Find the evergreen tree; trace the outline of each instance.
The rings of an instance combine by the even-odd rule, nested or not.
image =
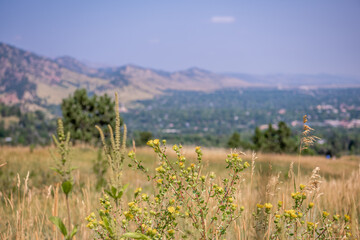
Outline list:
[[[99,97],[95,95],[89,98],[86,89],[75,90],[74,94],[63,100],[61,106],[64,122],[64,127],[71,133],[72,139],[81,141],[86,142],[91,142],[92,139],[97,139],[98,132],[95,128],[95,124],[96,125],[103,127],[114,122],[115,117],[115,113],[114,108],[115,104],[113,100],[106,94]]]
[[[278,137],[278,142],[280,150],[280,152],[292,152],[296,151],[296,144],[294,140],[291,135],[291,129],[287,126],[285,122],[282,121],[278,123],[278,131],[277,129]]]
[[[254,149],[258,151],[261,151],[263,149],[265,140],[264,136],[262,132],[259,127],[256,127],[255,130],[254,134],[252,138],[252,140],[254,145]]]
[[[241,143],[240,134],[236,132],[234,132],[229,139],[227,143],[227,146],[230,148],[237,148],[241,146]]]

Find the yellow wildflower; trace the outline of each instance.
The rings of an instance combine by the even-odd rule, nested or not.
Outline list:
[[[159,145],[160,141],[159,139],[155,139],[154,141],[153,139],[153,144],[155,145]]]
[[[168,210],[170,213],[174,213],[175,212],[175,208],[171,206],[167,208],[169,209]]]

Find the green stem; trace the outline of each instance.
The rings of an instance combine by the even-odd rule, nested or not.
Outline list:
[[[66,195],[66,203],[67,207],[68,219],[68,231],[70,235],[71,232],[71,220],[70,209],[69,204],[68,195]]]

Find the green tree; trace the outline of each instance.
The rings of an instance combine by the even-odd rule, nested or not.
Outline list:
[[[297,147],[297,145],[295,139],[292,135],[291,130],[287,125],[285,122],[282,121],[278,123],[278,130],[277,130],[279,149],[280,147],[280,152],[295,152]]]
[[[136,141],[137,145],[141,146],[146,145],[146,144],[152,137],[152,133],[147,131],[141,131],[143,132],[139,132],[138,140]]]
[[[241,143],[240,134],[238,132],[234,132],[229,139],[227,143],[227,146],[230,148],[237,148],[241,146],[242,145]]]
[[[259,127],[256,127],[255,129],[254,136],[253,134],[252,140],[254,145],[254,149],[258,151],[260,151],[264,148],[265,140],[264,134],[262,132]]]
[[[89,97],[85,89],[75,90],[74,94],[63,100],[61,106],[64,122],[64,127],[70,131],[71,135],[74,140],[79,140],[85,142],[91,142],[92,139],[97,139],[98,133],[94,126],[97,125],[103,127],[115,121],[115,113],[114,108],[115,104],[113,100],[106,94],[99,97],[96,95]]]

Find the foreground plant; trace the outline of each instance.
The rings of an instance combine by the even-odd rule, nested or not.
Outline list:
[[[65,238],[65,239],[69,240],[73,238],[77,232],[77,225],[71,230],[71,218],[69,202],[69,195],[73,188],[73,178],[71,173],[75,168],[71,167],[71,162],[69,157],[70,147],[70,133],[65,134],[62,120],[58,118],[57,137],[53,134],[53,140],[55,145],[57,149],[57,154],[51,154],[56,163],[56,167],[52,168],[59,175],[61,179],[61,188],[65,196],[67,209],[68,221],[68,228],[65,227],[65,225],[59,217],[55,216],[51,216],[50,219],[59,229]]]
[[[108,125],[110,140],[110,145],[107,144],[105,138],[104,133],[99,126],[95,126],[98,130],[100,135],[103,146],[103,150],[108,160],[108,164],[110,168],[110,176],[109,187],[106,191],[108,195],[112,197],[117,206],[120,200],[127,185],[123,186],[121,180],[123,167],[125,156],[127,129],[124,123],[123,130],[123,134],[121,137],[121,120],[120,120],[118,96],[116,92],[115,97],[115,134],[112,127]]]
[[[96,238],[107,239],[119,239],[127,237],[137,239],[176,239],[180,238],[201,239],[223,239],[229,226],[242,215],[245,207],[238,206],[235,192],[238,188],[241,172],[251,165],[242,160],[240,154],[235,152],[228,155],[225,161],[229,172],[229,178],[218,179],[214,173],[204,173],[201,147],[196,147],[195,151],[197,155],[196,161],[189,161],[181,152],[182,146],[174,145],[173,149],[177,156],[177,160],[170,160],[166,152],[166,142],[157,139],[147,142],[159,158],[159,163],[151,177],[141,161],[137,160],[133,150],[128,155],[132,161],[131,166],[145,173],[154,186],[154,190],[149,193],[144,193],[141,187],[134,191],[133,199],[124,206],[117,208],[112,205],[109,196],[105,195],[100,201],[102,208],[99,212],[99,220],[95,213],[90,214],[87,218],[89,228],[93,230]],[[120,228],[123,234],[118,233]]]

